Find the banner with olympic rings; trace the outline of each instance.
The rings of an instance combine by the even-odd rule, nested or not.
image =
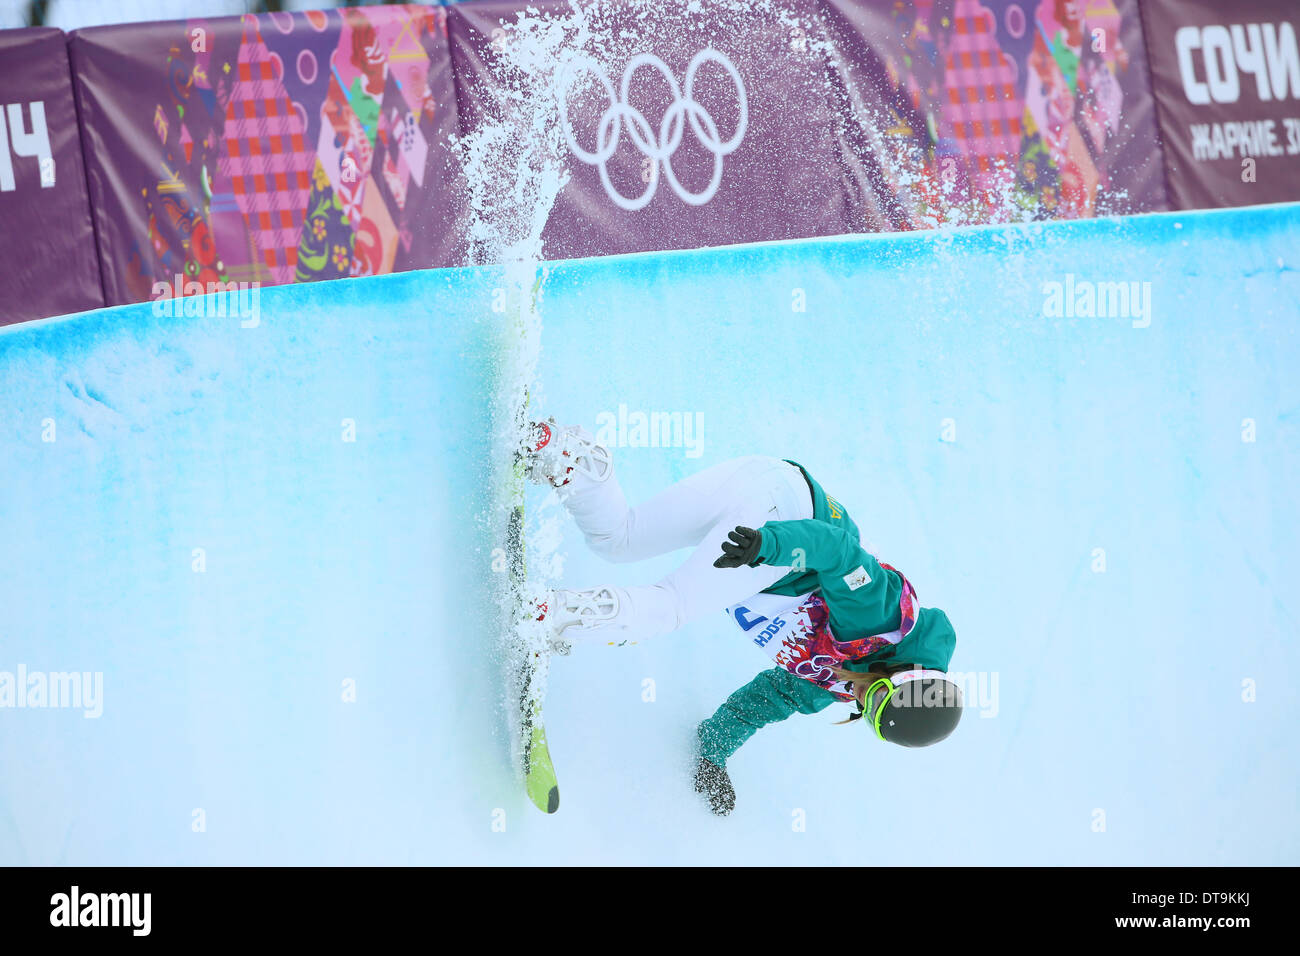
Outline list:
[[[405,5],[124,25],[74,31],[67,38],[77,110],[50,136],[80,135],[104,302],[112,304],[203,292],[237,283],[268,285],[490,261],[534,231],[548,259],[967,224],[1138,213],[1169,208],[1137,0],[578,0],[478,0],[449,6]]]
[[[1168,208],[1135,0],[787,0],[657,5],[651,18],[635,0],[574,8],[562,0],[536,2],[521,16],[515,3],[492,0],[453,7],[449,30],[463,130],[501,124],[513,105],[560,128],[552,150],[566,180],[545,225],[545,255],[558,258],[865,232],[1143,212]],[[469,172],[473,179],[510,173],[484,164]]]

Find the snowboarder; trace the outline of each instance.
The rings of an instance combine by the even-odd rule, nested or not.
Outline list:
[[[675,630],[705,614],[725,609],[735,626],[777,663],[731,695],[698,729],[699,749],[695,786],[716,814],[731,813],[736,799],[725,763],[759,728],[798,713],[817,713],[839,700],[857,705],[847,722],[862,719],[878,739],[909,747],[929,746],[949,736],[961,716],[961,692],[946,673],[955,645],[955,633],[943,610],[920,607],[910,581],[862,546],[858,529],[845,508],[795,462],[762,456],[739,457],[707,468],[631,509],[613,472],[612,456],[585,428],[558,426],[553,419],[533,424],[527,455],[529,479],[554,486],[593,551],[614,562],[634,561],[688,547],[694,549],[682,565],[653,585],[553,591],[542,601],[538,616],[547,621],[553,650],[566,655],[575,643],[625,644]]]

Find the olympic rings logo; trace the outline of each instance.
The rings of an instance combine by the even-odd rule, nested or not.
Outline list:
[[[697,207],[713,199],[722,180],[723,158],[739,147],[746,131],[748,119],[747,97],[739,71],[723,53],[708,47],[692,58],[685,74],[684,91],[663,60],[647,52],[636,55],[627,64],[617,94],[607,73],[589,57],[566,65],[558,86],[562,130],[569,149],[584,163],[599,167],[602,185],[614,204],[631,212],[646,207],[654,197],[662,174],[680,200]],[[735,133],[724,142],[713,118],[694,98],[694,85],[699,68],[709,61],[724,67],[738,93],[739,117]],[[590,152],[578,144],[568,117],[568,95],[574,79],[583,72],[592,73],[603,89],[610,104],[598,121],[596,150]],[[620,145],[625,120],[632,144],[650,161],[649,179],[644,193],[634,197],[623,196],[610,181],[607,164]],[[667,80],[673,99],[655,131],[645,116],[628,103],[631,78],[642,67],[651,67]],[[682,142],[687,123],[701,144],[713,155],[713,172],[707,187],[693,194],[679,182],[672,165],[672,157]]]

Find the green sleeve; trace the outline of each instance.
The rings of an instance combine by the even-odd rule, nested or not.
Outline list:
[[[835,633],[849,637],[881,633],[897,628],[900,620],[899,600],[902,587],[900,576],[885,571],[874,556],[865,550],[855,536],[830,523],[815,519],[791,521],[772,521],[762,525],[758,560],[764,564],[807,571],[815,581],[830,610],[832,627]]]
[[[762,526],[759,556],[761,563],[778,567],[791,567],[823,574],[844,574],[865,563],[876,564],[875,559],[862,548],[858,540],[839,527],[817,519],[788,521],[769,521]]]
[[[830,692],[781,668],[773,668],[759,674],[745,686],[732,693],[713,715],[699,725],[700,755],[720,767],[761,727],[785,719],[795,713],[813,714],[821,711],[838,700]]]

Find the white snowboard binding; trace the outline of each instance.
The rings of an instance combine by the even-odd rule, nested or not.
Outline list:
[[[585,429],[578,426],[559,426],[552,417],[545,421],[532,423],[530,427],[530,440],[525,450],[527,462],[527,477],[536,484],[548,483],[557,488],[567,486],[575,473],[581,474],[596,482],[605,481],[612,472],[612,461],[609,451],[602,445],[596,443],[593,436]]]
[[[553,653],[567,656],[575,643],[605,643],[616,646],[637,642],[614,639],[602,641],[601,638],[617,635],[618,630],[602,632],[610,626],[618,614],[620,605],[617,593],[608,587],[580,591],[566,590],[550,591],[538,606],[537,620],[546,622],[550,647]]]

